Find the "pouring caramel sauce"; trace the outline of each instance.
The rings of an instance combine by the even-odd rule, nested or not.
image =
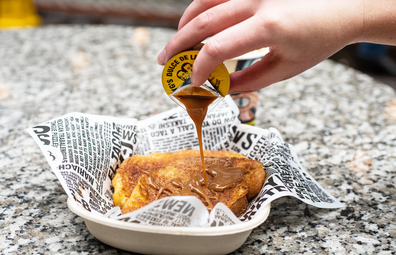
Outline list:
[[[217,164],[208,168],[208,171],[214,178],[209,187],[207,182],[206,169],[204,159],[202,136],[202,123],[206,116],[210,104],[217,99],[217,96],[205,89],[200,87],[189,86],[175,93],[174,95],[186,108],[186,110],[196,126],[199,143],[203,174],[205,186],[215,191],[222,191],[227,188],[229,188],[244,175],[244,169],[236,167],[232,168],[226,168],[222,165]]]
[[[215,164],[211,165],[206,168],[204,158],[204,154],[202,136],[202,124],[208,112],[208,107],[218,98],[210,91],[201,87],[189,86],[176,91],[173,95],[178,101],[184,105],[188,114],[193,121],[196,127],[198,138],[200,151],[200,155],[202,167],[202,174],[196,174],[191,179],[184,183],[180,178],[173,179],[168,185],[160,186],[156,184],[149,172],[144,171],[148,176],[148,185],[157,191],[156,199],[159,199],[162,194],[170,196],[194,196],[194,193],[198,195],[210,211],[214,207],[210,197],[206,193],[202,186],[204,183],[207,189],[214,191],[221,192],[228,188],[230,188],[244,176],[245,170],[239,167],[226,167],[222,164]],[[213,178],[210,184],[208,185],[207,175],[207,171]]]
[[[207,90],[200,87],[189,86],[175,93],[174,96],[176,98],[186,107],[186,110],[196,126],[199,143],[200,153],[204,178],[205,186],[208,187],[205,164],[204,159],[203,149],[202,134],[202,123],[206,116],[208,109],[209,105],[217,99],[217,96]]]

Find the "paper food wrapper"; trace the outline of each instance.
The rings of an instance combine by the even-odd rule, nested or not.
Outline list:
[[[165,226],[175,226],[210,227],[239,224],[254,218],[261,208],[278,198],[286,196],[293,196],[310,205],[322,208],[339,208],[344,206],[317,183],[300,164],[292,145],[285,143],[277,130],[273,128],[264,129],[242,124],[238,119],[238,108],[228,95],[213,111],[209,113],[203,123],[203,142],[205,150],[225,150],[243,154],[249,158],[263,162],[266,178],[260,194],[250,202],[245,212],[237,218],[226,206],[220,203],[209,213],[201,201],[195,197],[166,197],[136,211],[120,216],[120,209],[113,206],[111,181],[123,160],[137,154],[148,155],[152,152],[160,153],[199,148],[196,130],[193,122],[183,109],[176,108],[141,121],[133,119],[75,113],[71,113],[35,126],[27,130],[37,143],[68,196],[81,206],[92,213],[128,222]]]

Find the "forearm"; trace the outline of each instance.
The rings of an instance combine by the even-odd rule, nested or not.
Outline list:
[[[361,35],[356,39],[356,42],[370,42],[374,43],[383,44],[396,45],[396,0],[362,0],[363,4],[363,11],[362,15],[363,21],[363,27]]]

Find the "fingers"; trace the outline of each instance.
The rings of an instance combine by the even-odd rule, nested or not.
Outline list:
[[[258,90],[267,86],[275,82],[279,79],[278,75],[275,75],[275,70],[277,66],[281,66],[281,60],[276,58],[271,52],[264,56],[261,60],[246,68],[240,71],[235,72],[230,75],[230,83],[231,81],[230,89],[228,93],[231,94],[244,92],[248,92]]]
[[[164,50],[158,57],[158,63],[163,65],[174,55],[182,51],[193,47],[207,38],[218,33],[219,32],[240,22],[252,16],[253,12],[249,6],[241,7],[238,6],[239,1],[229,1],[216,6],[202,13],[196,17],[187,24],[173,36],[166,46]]]
[[[254,91],[258,90],[280,81],[285,80],[301,73],[316,64],[316,62],[311,65],[304,65],[297,61],[293,61],[287,58],[280,56],[271,51],[263,57],[262,60],[240,71],[235,72],[230,75],[231,84],[230,87],[229,94]]]
[[[213,7],[231,0],[195,0],[188,6],[184,13],[179,22],[178,30],[179,30],[201,13],[208,10]]]
[[[226,60],[242,55],[248,52],[268,46],[268,41],[265,29],[259,25],[260,19],[255,16],[248,19],[222,31],[209,39],[198,55],[194,63],[191,79],[192,84],[198,86],[204,83],[215,68]]]

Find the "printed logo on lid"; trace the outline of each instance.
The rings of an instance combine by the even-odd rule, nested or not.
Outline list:
[[[163,70],[162,77],[162,82],[165,92],[169,95],[172,93],[190,77],[192,72],[193,64],[199,52],[200,51],[194,50],[179,53],[170,59],[166,64]],[[230,84],[230,80],[228,71],[224,65],[225,64],[221,64],[212,72],[208,79],[208,80],[212,85],[223,97],[226,96],[229,89]]]

